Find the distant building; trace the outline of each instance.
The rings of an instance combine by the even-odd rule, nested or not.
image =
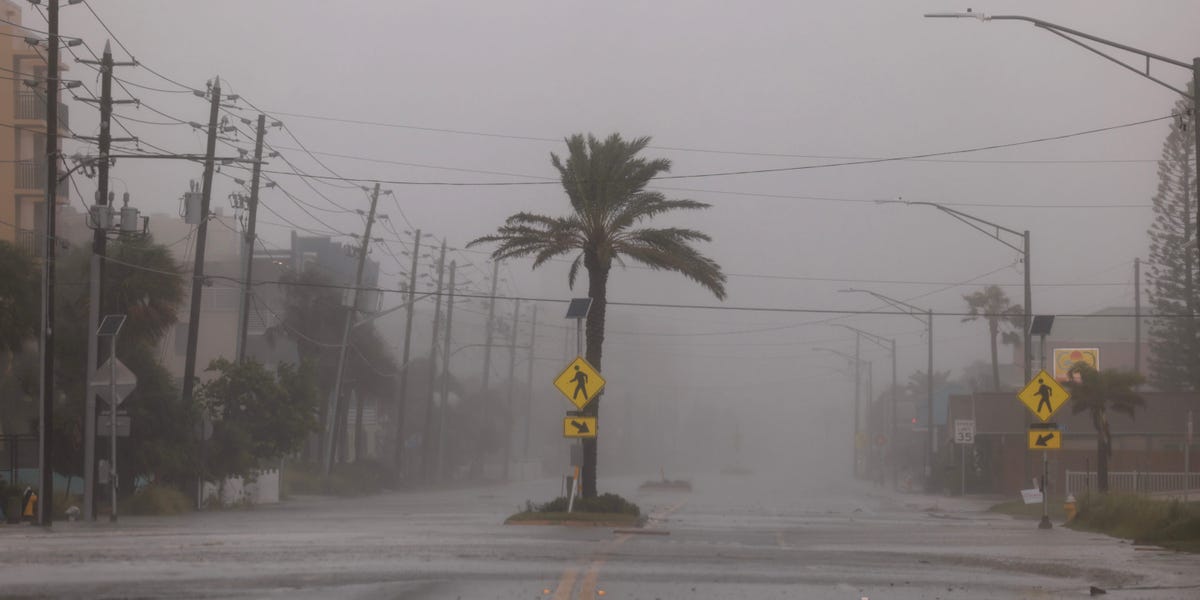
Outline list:
[[[1044,366],[1047,371],[1055,375],[1055,350],[1059,350],[1059,372],[1065,371],[1073,361],[1093,356],[1098,359],[1098,369],[1116,368],[1134,371],[1136,350],[1140,343],[1141,372],[1147,376],[1149,351],[1148,334],[1152,320],[1152,316],[1141,316],[1141,340],[1136,340],[1136,324],[1133,307],[1108,307],[1086,316],[1070,317],[1056,317],[1050,335],[1046,337]],[[1040,338],[1035,337],[1032,341],[1035,372],[1043,364]],[[1023,349],[1018,345],[1014,350],[1014,366],[1023,365]],[[1079,350],[1082,355],[1066,351]]]
[[[39,256],[44,248],[45,214],[44,206],[47,175],[45,122],[46,62],[34,47],[25,41],[39,36],[9,23],[0,23],[0,63],[7,75],[0,79],[0,122],[12,127],[0,127],[0,239],[13,243],[33,256]],[[0,0],[0,13],[6,21],[18,24],[22,23],[22,12],[19,4],[13,0]],[[70,136],[68,107],[60,102],[58,112],[60,136]],[[57,201],[60,206],[70,204],[67,181],[58,185]],[[25,81],[36,82],[35,86],[28,86]]]

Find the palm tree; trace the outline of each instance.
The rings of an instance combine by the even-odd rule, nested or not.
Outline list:
[[[644,221],[670,211],[709,208],[708,204],[690,200],[668,200],[662,193],[645,189],[655,176],[670,171],[669,159],[644,159],[637,155],[651,142],[649,137],[626,140],[616,133],[601,141],[591,135],[576,134],[566,139],[568,154],[565,161],[553,153],[550,160],[559,173],[572,210],[565,216],[550,216],[521,212],[508,217],[496,233],[473,240],[469,245],[497,243],[492,259],[533,256],[533,269],[556,257],[575,252],[568,275],[568,285],[573,288],[581,264],[588,272],[588,295],[593,301],[586,321],[586,360],[601,370],[605,322],[608,277],[614,261],[623,266],[622,256],[654,269],[678,272],[712,292],[719,299],[724,299],[726,278],[718,264],[695,249],[693,242],[710,241],[710,236],[692,229],[637,227]],[[584,439],[583,496],[596,495],[596,439]],[[586,414],[598,415],[599,397],[584,408]]]
[[[1097,436],[1097,476],[1098,488],[1101,493],[1108,492],[1108,460],[1112,451],[1111,433],[1107,414],[1109,410],[1134,417],[1136,408],[1145,406],[1145,400],[1134,389],[1144,381],[1144,377],[1136,372],[1111,369],[1100,371],[1083,362],[1077,362],[1068,371],[1068,380],[1066,385],[1071,395],[1073,415],[1089,411]]]
[[[1023,309],[1021,305],[1014,305],[998,285],[988,285],[981,290],[963,297],[969,308],[968,316],[963,318],[964,323],[982,318],[987,320],[989,332],[993,383],[993,391],[1000,391],[1000,383],[997,341],[1001,334],[1002,325],[1020,330],[1023,326]],[[1003,342],[1007,344],[1016,344],[1021,339],[1016,332],[1006,330],[1003,334]]]

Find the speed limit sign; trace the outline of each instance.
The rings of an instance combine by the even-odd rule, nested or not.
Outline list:
[[[975,420],[959,419],[955,421],[955,444],[973,444],[975,435]]]

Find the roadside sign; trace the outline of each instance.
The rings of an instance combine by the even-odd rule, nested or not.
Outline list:
[[[975,421],[970,419],[955,419],[955,444],[973,444],[975,435]]]
[[[117,437],[122,438],[126,438],[130,436],[130,426],[131,422],[130,417],[126,414],[118,413],[117,418]],[[96,435],[100,437],[109,437],[111,430],[110,415],[106,414],[101,414],[97,416],[97,426]]]
[[[563,422],[563,436],[566,438],[592,438],[596,437],[597,425],[597,417],[593,416],[566,416]]]
[[[1041,490],[1034,488],[1036,489],[1025,489],[1021,490],[1022,499],[1024,504],[1039,504],[1043,502],[1043,496]]]
[[[117,397],[116,404],[118,405],[136,388],[137,378],[120,360],[110,356],[94,373],[91,378],[90,385],[105,401],[109,401],[110,385],[110,374],[112,370],[112,361],[116,361],[115,369],[116,377],[116,384],[115,388]]]
[[[1016,396],[1039,420],[1045,422],[1070,399],[1070,394],[1054,379],[1044,370],[1040,370]]]
[[[1028,448],[1031,450],[1056,450],[1061,449],[1062,435],[1059,431],[1052,429],[1031,429],[1028,432]]]
[[[583,409],[587,404],[601,392],[605,385],[606,381],[595,368],[582,357],[577,357],[554,379],[554,386],[570,401],[579,409]]]

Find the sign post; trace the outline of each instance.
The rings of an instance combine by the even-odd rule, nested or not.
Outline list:
[[[584,321],[588,315],[592,302],[590,297],[573,299],[569,303],[566,318],[576,320],[576,358],[554,382],[555,387],[581,411],[597,395],[604,385],[604,380],[599,374],[584,358]],[[567,513],[572,512],[576,491],[580,485],[579,481],[582,463],[583,448],[581,438],[580,442],[572,447],[572,457],[579,453],[579,461],[572,460],[573,476]],[[568,421],[564,421],[564,437],[570,438],[595,437],[596,420],[593,416],[590,424],[591,436],[567,436]],[[588,385],[591,380],[591,389]]]
[[[1031,424],[1028,434],[1029,449],[1043,449],[1043,469],[1039,487],[1042,491],[1043,515],[1038,527],[1043,530],[1052,528],[1048,515],[1048,493],[1047,489],[1048,467],[1048,449],[1061,447],[1061,436],[1056,425],[1047,421],[1070,399],[1070,394],[1052,377],[1042,368],[1017,395],[1018,400],[1040,420],[1041,424]]]
[[[960,446],[960,494],[965,496],[965,473],[966,467],[965,456],[966,446],[974,443],[975,431],[975,421],[972,419],[955,419],[955,443]]]
[[[110,447],[110,458],[107,466],[110,471],[108,479],[111,496],[111,505],[110,522],[116,522],[118,518],[117,498],[118,486],[117,467],[118,407],[127,395],[135,388],[137,379],[117,357],[116,352],[118,335],[126,320],[126,315],[105,315],[97,330],[97,338],[109,337],[110,343],[110,351],[108,360],[96,372],[92,377],[91,386],[99,388],[109,407]]]

